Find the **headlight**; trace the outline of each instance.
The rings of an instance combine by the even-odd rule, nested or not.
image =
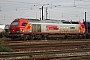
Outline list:
[[[15,31],[18,33],[19,33],[19,31]]]

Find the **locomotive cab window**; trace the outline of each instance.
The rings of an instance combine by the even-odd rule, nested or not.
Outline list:
[[[27,23],[22,23],[22,26],[26,26]]]
[[[14,26],[18,25],[18,23],[19,22],[15,21],[14,22],[13,21],[11,25]]]

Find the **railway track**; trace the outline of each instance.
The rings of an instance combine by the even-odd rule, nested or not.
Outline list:
[[[90,39],[78,39],[74,40],[30,40],[26,41],[20,40],[14,41],[16,40],[4,40],[5,42],[3,43],[8,44],[40,44],[49,43],[47,44],[52,43],[75,43],[79,42],[77,43],[84,42],[90,42]]]
[[[89,48],[90,46],[90,41],[86,40],[88,41],[81,40],[83,41],[77,41],[79,40],[75,41],[71,41],[67,40],[68,41],[63,40],[63,41],[54,40],[52,41],[11,41],[8,43],[6,43],[7,45],[15,51],[17,52],[22,51],[30,51],[43,50],[56,50],[54,49],[59,50],[73,49],[78,49]]]
[[[46,50],[39,51],[35,51],[25,52],[8,52],[10,53],[4,52],[0,53],[0,59],[4,60],[5,59],[14,60],[17,59],[15,60],[22,59],[28,59],[32,60],[43,59],[49,59],[60,58],[64,58],[75,57],[88,56],[90,56],[90,49],[82,49],[84,50],[80,49],[76,49],[78,50],[52,50],[46,51],[48,50],[44,51]],[[89,57],[88,58],[90,59]]]
[[[30,51],[35,50],[33,51],[38,50],[46,50],[51,49],[49,50],[58,49],[62,50],[65,49],[76,49],[89,48],[89,43],[85,42],[87,43],[57,43],[51,44],[53,43],[49,44],[22,44],[16,45],[18,44],[12,45],[7,45],[15,51],[25,51],[23,50],[27,51],[25,50]]]
[[[77,40],[36,40],[22,41],[17,41],[19,40],[15,41],[9,40],[4,40],[4,43],[8,46],[14,50],[14,52],[4,53],[0,53],[0,59],[4,59],[11,60],[9,59],[13,60],[11,59],[16,60],[23,60],[21,59],[26,60],[26,59],[29,60],[35,60],[33,59],[38,60],[43,60],[43,59],[47,60],[51,60],[55,59],[53,60],[57,59],[55,60],[59,59],[62,60],[60,59],[65,60],[67,60],[64,58],[68,58],[66,59],[70,60],[74,58],[78,59],[79,60],[79,58],[81,58],[85,57],[89,58],[89,60],[90,60],[90,59],[88,56],[90,56],[90,40],[88,39],[84,40],[86,39],[79,39],[81,40],[75,39]]]

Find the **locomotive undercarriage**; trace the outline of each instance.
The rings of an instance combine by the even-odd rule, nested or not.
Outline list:
[[[10,38],[13,40],[54,40],[57,39],[55,40],[66,39],[82,39],[86,38],[85,35],[81,34],[10,34]]]

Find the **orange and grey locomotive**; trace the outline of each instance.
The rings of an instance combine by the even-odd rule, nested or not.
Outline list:
[[[45,20],[31,19],[19,18],[17,19],[16,19],[13,21],[12,22],[10,25],[10,29],[9,36],[11,39],[23,39],[27,40],[27,39],[31,40],[36,39],[45,39],[43,40],[48,39],[62,39],[65,38],[63,39],[71,38],[75,38],[73,39],[80,38],[84,38],[85,36],[85,31],[86,33],[85,26],[82,22],[77,21],[79,22],[72,21],[72,22],[67,21],[55,20]]]

